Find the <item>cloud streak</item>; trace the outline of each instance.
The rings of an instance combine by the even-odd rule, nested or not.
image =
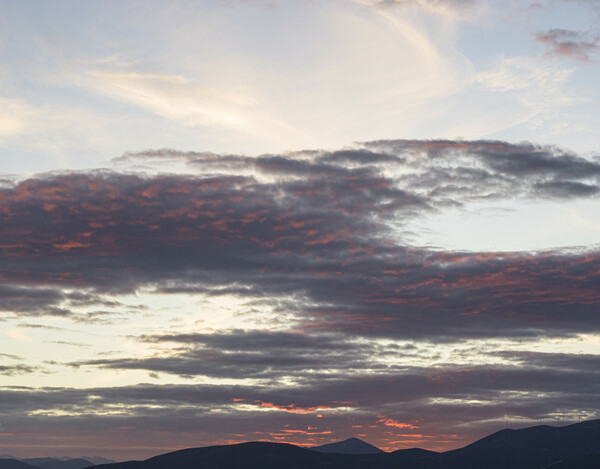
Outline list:
[[[32,389],[18,388],[0,390],[5,430],[39,439],[51,427],[60,433],[77,431],[84,435],[94,432],[102,439],[120,435],[127,443],[144,444],[140,438],[148,438],[147,444],[157,444],[166,432],[176,434],[181,444],[191,445],[192,434],[204,444],[231,438],[231,427],[236,429],[236,441],[242,441],[252,435],[254,439],[273,439],[273,434],[288,432],[288,442],[306,443],[306,428],[313,428],[313,443],[327,442],[336,436],[368,432],[372,440],[383,446],[388,442],[404,440],[403,447],[414,446],[414,438],[420,438],[431,447],[457,446],[478,435],[493,431],[508,415],[524,426],[541,420],[555,422],[555,417],[573,421],[581,414],[592,416],[598,391],[597,356],[588,356],[580,361],[577,355],[559,354],[507,354],[516,360],[504,365],[413,367],[390,373],[341,374],[315,377],[298,385],[273,384],[269,385],[141,385],[126,387],[77,389],[61,388]],[[137,430],[142,427],[147,429],[141,437]]]

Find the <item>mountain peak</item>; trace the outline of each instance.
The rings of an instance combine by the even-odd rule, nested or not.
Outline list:
[[[309,448],[310,450],[325,453],[357,454],[376,454],[383,453],[383,451],[376,447],[357,438],[352,437],[342,441]]]

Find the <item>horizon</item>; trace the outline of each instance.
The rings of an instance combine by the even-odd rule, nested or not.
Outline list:
[[[414,449],[424,449],[418,447],[398,449],[390,451],[386,451],[362,439],[354,437],[350,437],[343,440],[337,440],[318,445],[312,445],[308,446],[299,444],[268,440],[259,440],[245,441],[221,445],[208,445],[211,446],[227,446],[250,443],[264,443],[289,444],[306,449],[312,449],[319,447],[344,443],[350,440],[355,440],[373,447],[385,453],[389,453]],[[507,431],[516,431],[541,427],[562,428],[595,422],[600,423],[600,419],[593,419],[591,420],[580,421],[573,423],[569,423],[562,425],[555,425],[541,424],[520,428],[511,428],[507,427],[496,431],[477,440],[468,443],[464,446],[445,451],[451,451],[469,446],[476,442],[502,432]],[[47,455],[43,457],[61,460],[75,459],[79,458],[86,459],[84,455],[74,456],[67,456]],[[4,453],[0,457],[8,457],[22,459],[33,458],[30,456],[17,456]],[[92,459],[98,458],[107,459],[100,455],[88,456],[86,457]],[[149,456],[146,459],[166,454],[168,453],[159,453]],[[180,448],[172,451],[177,451],[196,448]],[[125,462],[128,460],[116,461],[114,462]],[[436,453],[443,453],[443,451]]]
[[[600,391],[600,86],[600,1],[566,0],[173,0],[78,1],[0,0],[0,315],[0,453],[46,457],[49,450],[70,454],[98,454],[113,460],[141,459],[177,449],[264,439],[314,447],[356,436],[386,451],[416,447],[436,451],[456,449],[505,427],[588,420],[597,417]]]

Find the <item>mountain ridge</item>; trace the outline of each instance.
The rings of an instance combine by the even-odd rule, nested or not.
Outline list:
[[[352,437],[342,441],[327,444],[308,448],[309,450],[324,453],[359,454],[376,454],[383,453],[384,451],[360,439]]]
[[[515,469],[600,469],[600,420],[591,420],[561,427],[542,425],[517,430],[507,429],[493,433],[462,448],[440,453],[417,448],[399,450],[389,453],[381,451],[370,454],[350,454],[338,452],[322,452],[285,443],[263,442],[249,442],[232,445],[222,445],[185,449],[163,454],[141,461],[130,461],[92,466],[96,469],[277,469],[284,467],[288,469],[394,469],[400,468],[421,469],[503,469]],[[339,450],[357,445],[378,448],[355,438],[322,446]],[[34,466],[3,465],[0,459],[0,469],[29,469]]]
[[[0,469],[24,469],[28,468],[41,469],[82,469],[95,466],[92,462],[91,462],[82,458],[68,458],[63,460],[51,457],[33,458],[19,458],[7,455],[0,455]]]

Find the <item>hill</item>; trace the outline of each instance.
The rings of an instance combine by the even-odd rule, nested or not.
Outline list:
[[[418,449],[399,450],[391,453],[384,453],[367,443],[354,439],[323,446],[326,451],[301,448],[290,444],[257,442],[187,449],[161,455],[142,461],[134,461],[94,466],[94,469],[286,469],[479,469],[598,469],[600,460],[600,419],[562,427],[538,426],[517,430],[502,430],[475,442],[461,449],[440,453]],[[371,454],[345,454],[341,451],[357,450],[369,448]],[[9,469],[31,469],[26,466],[16,467]]]
[[[79,458],[62,460],[54,458],[8,458],[4,459],[0,459],[0,469],[70,469],[81,469],[93,466],[92,462]]]
[[[343,441],[328,444],[314,447],[307,448],[310,450],[325,453],[357,454],[376,454],[383,453],[382,450],[357,438],[350,438]]]
[[[0,459],[0,469],[36,469],[36,467],[15,459]]]
[[[593,420],[562,427],[555,427],[543,425],[517,430],[508,429],[499,431],[463,448],[445,453],[444,456],[450,460],[469,461],[490,461],[491,467],[509,467],[542,468],[557,462],[600,452],[600,420]]]
[[[54,458],[30,458],[26,459],[21,459],[21,461],[41,469],[81,469],[93,466],[92,462],[79,458],[62,460]]]

